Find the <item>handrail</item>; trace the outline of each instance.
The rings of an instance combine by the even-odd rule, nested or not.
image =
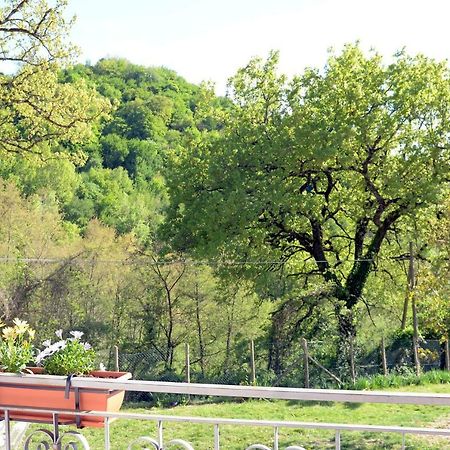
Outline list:
[[[132,419],[157,422],[157,440],[147,436],[139,437],[129,445],[128,450],[140,443],[151,444],[155,449],[162,450],[177,444],[188,450],[194,449],[188,442],[176,439],[163,444],[163,422],[180,422],[212,425],[214,429],[214,450],[220,450],[220,434],[219,427],[233,425],[268,427],[274,429],[273,442],[273,450],[279,450],[279,428],[335,430],[334,444],[336,450],[341,450],[341,433],[350,431],[363,432],[396,433],[402,436],[402,449],[406,449],[405,440],[407,434],[442,436],[450,437],[450,429],[444,429],[378,425],[266,420],[237,419],[233,418],[176,416],[134,413],[36,408],[2,404],[0,406],[5,422],[5,440],[7,449],[11,450],[10,422],[15,412],[27,413],[48,414],[53,422],[53,432],[46,430],[34,431],[25,441],[25,449],[29,449],[32,437],[37,433],[42,433],[42,445],[48,445],[48,438],[55,448],[63,448],[61,443],[66,438],[70,441],[64,448],[73,444],[73,448],[77,448],[79,443],[83,449],[90,449],[87,440],[78,432],[70,431],[60,434],[58,427],[65,413],[72,417],[98,416],[104,425],[104,436],[105,450],[110,450],[110,420],[115,419],[127,420]],[[409,404],[450,406],[450,394],[440,394],[420,393],[317,389],[201,384],[99,378],[89,377],[76,377],[71,379],[71,389],[83,391],[132,391],[226,397],[275,399],[305,401],[369,403]],[[0,386],[6,386],[31,389],[46,389],[50,386],[58,389],[66,387],[67,378],[63,376],[35,375],[21,375],[0,373]],[[254,444],[246,449],[271,449],[263,444]],[[284,450],[304,450],[303,447],[291,446]]]
[[[429,435],[450,436],[450,429],[397,426],[369,425],[365,424],[353,424],[318,422],[284,421],[278,420],[234,419],[230,418],[212,417],[184,416],[162,415],[135,413],[117,412],[93,411],[78,411],[57,409],[15,407],[8,405],[0,405],[0,410],[40,413],[57,414],[62,414],[69,412],[73,415],[91,416],[108,418],[134,420],[144,420],[160,422],[183,422],[200,424],[219,425],[235,425],[267,427],[314,429],[367,432],[384,432]]]
[[[365,403],[384,403],[430,405],[450,406],[450,394],[410,393],[400,392],[321,389],[312,389],[250,386],[223,385],[188,383],[132,380],[121,380],[87,377],[74,377],[71,384],[75,388],[118,390],[178,394],[225,397],[252,398],[281,399],[287,400]],[[66,377],[61,376],[0,374],[0,385],[5,383],[10,384],[37,386],[45,386],[49,385],[62,387],[66,386]]]

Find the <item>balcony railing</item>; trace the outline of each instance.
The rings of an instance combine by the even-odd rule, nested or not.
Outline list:
[[[255,443],[242,450],[303,450],[302,443],[284,448],[280,448],[279,435],[281,429],[301,429],[332,430],[334,434],[334,445],[337,450],[341,448],[341,433],[350,431],[359,432],[394,433],[402,435],[402,448],[405,449],[405,435],[450,436],[450,430],[446,429],[352,424],[296,422],[290,421],[232,419],[224,418],[189,417],[147,414],[121,413],[112,413],[96,411],[70,411],[72,415],[101,417],[104,421],[104,450],[111,450],[110,419],[151,421],[157,424],[155,436],[142,436],[129,442],[120,444],[124,450],[139,448],[162,450],[181,448],[188,450],[200,450],[182,438],[169,440],[164,437],[164,423],[177,422],[211,425],[211,448],[221,450],[221,429],[228,426],[257,427],[266,427],[273,430],[272,442]],[[295,400],[303,401],[374,403],[431,405],[450,406],[450,394],[436,394],[310,389],[256,387],[158,382],[131,380],[121,381],[106,379],[101,381],[82,377],[72,379],[71,388],[117,390],[224,397]],[[5,424],[5,449],[11,450],[11,416],[16,411],[35,413],[50,413],[53,418],[53,431],[45,430],[35,430],[25,438],[22,449],[27,450],[90,450],[88,440],[78,431],[61,432],[59,416],[69,411],[63,410],[43,409],[16,407],[12,405],[0,405]],[[34,386],[50,385],[64,387],[66,382],[63,376],[59,378],[42,376],[7,377],[7,383]]]

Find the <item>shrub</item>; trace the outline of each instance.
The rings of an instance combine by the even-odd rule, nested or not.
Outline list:
[[[18,373],[22,372],[33,358],[34,352],[34,347],[31,341],[34,339],[35,331],[30,327],[26,321],[22,321],[17,318],[13,321],[14,326],[5,328],[3,324],[0,324],[0,328],[4,327],[1,333],[0,342],[0,367],[3,371]]]

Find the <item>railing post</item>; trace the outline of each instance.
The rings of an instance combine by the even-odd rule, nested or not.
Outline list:
[[[158,440],[158,444],[161,449],[163,448],[163,423],[160,419],[157,423]]]
[[[6,450],[11,450],[11,441],[10,424],[10,420],[9,411],[5,409],[4,413],[4,417],[5,435],[5,446]]]
[[[337,450],[341,450],[341,439],[340,430],[338,429],[336,429],[335,438],[335,449]]]
[[[110,430],[109,417],[105,417],[104,422],[104,436],[105,450],[110,450]]]
[[[220,425],[216,424],[214,426],[214,450],[220,450],[220,433],[219,426]]]
[[[274,429],[274,450],[279,450],[279,429],[280,428],[276,427]]]
[[[59,450],[61,449],[61,445],[59,442],[59,418],[57,413],[53,413],[53,441],[54,439],[53,445],[53,449],[55,450]]]

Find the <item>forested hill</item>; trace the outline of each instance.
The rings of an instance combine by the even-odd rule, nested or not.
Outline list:
[[[26,319],[38,329],[38,341],[51,337],[55,329],[78,329],[85,332],[88,340],[100,350],[107,352],[116,343],[124,351],[136,352],[145,349],[153,358],[154,371],[176,370],[184,343],[191,342],[203,375],[227,367],[240,367],[241,361],[236,349],[247,345],[248,336],[257,337],[263,332],[269,310],[241,281],[220,283],[210,267],[185,264],[177,254],[175,264],[167,265],[157,262],[171,256],[159,251],[167,243],[156,235],[170,201],[166,182],[171,162],[187,142],[203,132],[217,128],[217,122],[206,114],[197,114],[198,105],[207,98],[211,105],[229,105],[229,100],[215,97],[209,88],[190,84],[170,69],[140,67],[124,60],[104,59],[93,65],[78,65],[59,73],[58,89],[66,86],[80,90],[70,98],[77,105],[88,92],[91,100],[84,108],[97,117],[89,122],[89,133],[79,139],[68,137],[63,126],[60,138],[50,138],[46,130],[38,136],[31,151],[6,151],[0,161],[0,255],[4,258],[0,278],[1,318],[7,322],[16,317]],[[62,107],[70,114],[73,107],[68,100]],[[97,114],[98,105],[108,112],[102,115]],[[240,333],[245,324],[247,334]]]
[[[97,218],[121,234],[133,231],[142,242],[147,242],[161,220],[161,211],[167,201],[164,173],[168,154],[178,148],[194,128],[206,129],[212,124],[202,120],[196,120],[195,113],[201,94],[201,88],[188,82],[171,70],[161,67],[144,67],[132,64],[124,59],[102,59],[95,65],[77,65],[60,74],[60,82],[72,84],[84,79],[111,103],[112,107],[109,117],[95,124],[95,137],[88,143],[78,144],[78,148],[74,149],[74,144],[59,144],[70,148],[72,154],[78,150],[81,158],[51,158],[44,162],[41,158],[10,158],[0,163],[0,175],[4,180],[13,179],[25,195],[39,193],[55,199],[66,221],[76,224],[82,232],[92,218]]]
[[[324,71],[309,70],[290,81],[278,71],[278,55],[272,52],[267,60],[253,59],[230,79],[228,98],[217,97],[209,86],[195,86],[167,68],[142,67],[121,59],[103,59],[95,65],[80,65],[53,72],[45,65],[38,71],[3,76],[4,121],[0,123],[0,251],[4,264],[0,277],[0,298],[6,323],[17,316],[30,321],[39,331],[39,340],[57,328],[83,330],[91,342],[106,350],[116,344],[131,352],[151,349],[157,371],[181,371],[184,363],[183,344],[190,344],[194,363],[202,378],[232,372],[236,382],[245,382],[249,340],[255,341],[261,369],[273,381],[298,364],[301,338],[326,342],[323,359],[348,375],[356,345],[363,356],[371,354],[383,334],[393,342],[411,335],[411,291],[405,296],[409,260],[421,260],[420,302],[416,310],[421,330],[427,338],[443,339],[449,332],[448,285],[440,281],[449,278],[449,174],[450,74],[446,66],[429,59],[398,54],[396,61],[386,67],[379,56],[366,56],[357,45],[349,45],[339,54],[331,56]]]

